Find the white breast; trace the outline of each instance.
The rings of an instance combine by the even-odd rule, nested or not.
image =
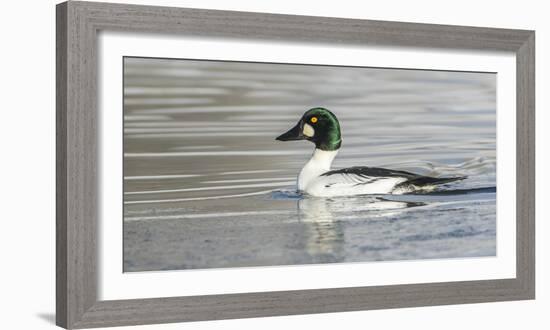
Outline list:
[[[298,177],[298,190],[307,191],[307,187],[324,173],[330,170],[333,161],[338,151],[326,151],[318,149],[315,149],[313,154],[310,160],[305,164],[300,173]]]

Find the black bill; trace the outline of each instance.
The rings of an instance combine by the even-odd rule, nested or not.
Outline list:
[[[276,140],[283,141],[302,140],[306,138],[303,134],[302,129],[301,120],[298,124],[285,133],[277,137]]]

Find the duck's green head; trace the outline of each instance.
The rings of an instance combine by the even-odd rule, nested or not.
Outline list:
[[[300,120],[295,126],[285,133],[277,137],[276,140],[282,141],[301,140],[307,140],[315,143],[316,148],[327,151],[339,150],[341,143],[341,135],[339,122],[334,114],[327,109],[321,107],[317,107],[307,110]]]

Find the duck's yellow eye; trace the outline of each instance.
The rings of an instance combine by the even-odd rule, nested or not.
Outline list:
[[[313,123],[315,123],[319,120],[318,119],[317,117],[313,117],[309,120]]]

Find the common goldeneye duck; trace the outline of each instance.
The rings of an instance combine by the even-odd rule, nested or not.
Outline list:
[[[306,111],[297,124],[287,132],[277,137],[278,141],[307,140],[315,143],[315,149],[311,158],[304,166],[300,172],[297,181],[297,190],[319,197],[346,196],[370,194],[397,194],[419,190],[433,189],[438,185],[465,179],[465,177],[438,178],[425,176],[403,171],[380,168],[359,166],[334,170],[330,170],[332,163],[337,154],[342,142],[340,126],[337,117],[330,111],[324,108],[317,107]]]

